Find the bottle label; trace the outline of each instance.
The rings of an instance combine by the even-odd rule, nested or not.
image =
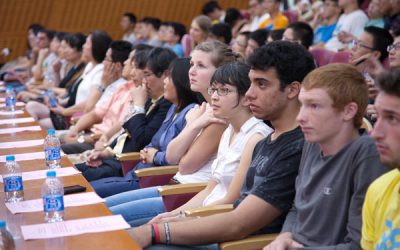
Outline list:
[[[8,107],[15,106],[16,102],[15,98],[13,97],[7,96],[5,100],[6,107]]]
[[[22,177],[20,176],[10,176],[5,178],[4,179],[4,191],[7,192],[21,191],[23,190],[23,186]]]
[[[64,210],[64,206],[63,197],[62,195],[47,195],[43,197],[43,200],[44,212],[54,212],[58,211],[59,212]]]
[[[60,158],[60,148],[49,148],[45,150],[46,161],[47,160],[59,160]]]

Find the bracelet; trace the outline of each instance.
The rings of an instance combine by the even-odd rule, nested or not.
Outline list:
[[[160,233],[158,227],[159,226],[155,223],[153,224],[152,225],[153,229],[155,233],[155,241],[156,245],[158,243],[160,243]]]
[[[151,236],[152,244],[154,245],[156,242],[156,238],[155,231],[153,225],[154,224],[150,225],[151,229]]]
[[[166,238],[166,243],[168,246],[171,242],[170,233],[169,225],[168,223],[164,223],[165,234]]]

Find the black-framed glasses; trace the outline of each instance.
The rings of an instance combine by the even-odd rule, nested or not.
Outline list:
[[[208,88],[207,89],[208,93],[210,96],[214,94],[216,91],[218,96],[225,96],[229,94],[231,92],[237,92],[236,90],[232,90],[224,87],[220,88],[210,87]]]
[[[360,41],[356,40],[352,40],[352,47],[354,47],[358,49],[361,48],[363,48],[371,50],[376,50],[372,47],[370,47],[361,43]]]
[[[400,43],[396,43],[396,44],[389,45],[387,48],[387,52],[389,52],[393,49],[397,51],[400,51]]]

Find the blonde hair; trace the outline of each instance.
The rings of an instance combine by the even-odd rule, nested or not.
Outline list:
[[[213,65],[217,68],[222,65],[233,62],[237,61],[242,62],[244,61],[241,55],[232,51],[227,45],[221,42],[217,41],[208,41],[200,44],[195,47],[193,51],[197,51],[196,50],[211,54],[211,61]]]
[[[341,64],[337,63],[335,64],[330,64],[316,69],[306,76],[302,84],[303,88],[306,90],[317,88],[322,88],[326,90],[333,101],[333,107],[340,111],[342,111],[346,105],[352,102],[357,103],[358,109],[353,121],[355,127],[358,128],[361,126],[363,117],[368,103],[368,87],[362,74],[358,72],[355,67],[347,64]]]
[[[212,22],[210,18],[209,17],[204,15],[201,15],[196,17],[192,20],[192,24],[193,22],[195,23],[199,26],[200,30],[205,34],[204,40],[206,40],[210,31],[211,25],[212,27]],[[193,40],[192,42],[192,48],[197,45]]]

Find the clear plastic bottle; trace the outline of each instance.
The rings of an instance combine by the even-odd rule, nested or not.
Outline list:
[[[62,181],[57,178],[55,170],[47,171],[47,177],[42,187],[42,193],[43,205],[45,216],[45,221],[50,223],[51,222],[56,222],[63,221],[64,215],[64,202],[63,198],[64,192],[63,185]]]
[[[45,139],[44,144],[45,159],[46,163],[46,167],[47,169],[51,169],[60,168],[60,162],[61,158],[60,149],[60,142],[58,138],[55,134],[55,130],[48,130],[48,134]]]
[[[6,89],[6,94],[5,101],[6,107],[4,108],[8,111],[12,111],[11,112],[15,111],[16,100],[15,95],[15,94],[14,90],[12,86],[8,86]]]
[[[52,89],[50,89],[47,91],[48,101],[51,107],[56,107],[57,105],[57,98],[55,94]]]
[[[5,174],[3,174],[3,175],[5,198],[5,202],[18,202],[22,200],[23,200],[24,195],[23,186],[22,175],[21,170],[19,165],[15,160],[15,156],[13,155],[7,155],[6,158],[5,169],[6,167]]]
[[[0,250],[11,250],[15,249],[15,246],[13,238],[10,232],[7,230],[6,225],[6,221],[2,220],[0,220]]]

